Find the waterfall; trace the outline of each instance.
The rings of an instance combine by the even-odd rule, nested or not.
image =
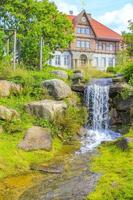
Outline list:
[[[89,108],[89,114],[91,126],[91,129],[96,131],[99,130],[107,130],[109,127],[109,85],[111,81],[110,78],[106,83],[104,78],[104,83],[102,78],[101,81],[94,81],[89,85],[87,87],[85,93],[85,99],[86,103]]]
[[[87,126],[87,135],[82,138],[82,146],[80,151],[83,152],[94,149],[96,147],[104,141],[111,141],[115,139],[116,138],[120,137],[120,134],[114,132],[109,129],[109,92],[110,86],[112,83],[112,79],[95,79],[91,81],[91,83],[86,87],[85,94],[85,101],[88,108],[89,118]]]

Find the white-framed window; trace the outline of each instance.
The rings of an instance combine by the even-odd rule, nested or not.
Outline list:
[[[86,44],[85,45],[85,41],[81,41],[81,48],[85,48]]]
[[[81,32],[81,28],[79,26],[77,29],[77,33],[80,34]]]
[[[109,51],[110,49],[110,48],[109,44],[106,44],[106,50]]]
[[[64,55],[64,65],[67,66],[69,65],[69,55]]]
[[[88,41],[86,41],[86,48],[89,49],[90,47],[90,42]]]
[[[104,57],[101,58],[101,63],[102,67],[106,67],[106,58]]]
[[[112,51],[114,50],[114,45],[112,44],[111,43],[109,47],[111,52]]]
[[[86,34],[90,34],[89,35],[91,34],[91,29],[90,28],[86,28]]]
[[[55,58],[55,65],[59,65],[60,67],[61,63],[61,56],[60,55],[56,55]]]
[[[109,57],[108,62],[109,67],[111,67],[115,64],[113,64],[114,58],[110,58]]]
[[[94,57],[94,66],[97,67],[99,66],[99,62],[97,61],[99,61],[98,58],[99,57]]]
[[[81,41],[79,40],[77,40],[77,48],[80,48],[81,46]]]
[[[103,46],[102,48],[102,42],[99,42],[98,49],[101,50],[102,50]]]
[[[96,42],[96,50],[100,49],[99,48],[99,44],[100,43]]]
[[[102,50],[106,50],[106,43],[102,43]]]
[[[91,32],[91,30],[88,26],[87,28],[81,27],[77,27],[76,32],[79,34],[90,34]]]
[[[81,28],[81,34],[85,34],[85,28]]]
[[[90,41],[81,40],[77,40],[77,48],[84,48],[89,49],[90,47]]]

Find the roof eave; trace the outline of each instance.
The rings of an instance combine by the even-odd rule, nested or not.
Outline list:
[[[108,38],[102,37],[97,37],[98,40],[102,40],[109,41],[119,42],[122,41],[122,37],[121,39],[111,38],[106,37]]]

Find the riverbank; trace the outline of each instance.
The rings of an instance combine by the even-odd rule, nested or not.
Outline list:
[[[0,200],[17,200],[25,191],[34,186],[40,184],[40,182],[44,180],[44,178],[52,175],[49,173],[42,173],[36,170],[33,170],[29,169],[29,165],[27,162],[28,166],[24,173],[24,168],[21,172],[19,171],[12,171],[13,175],[11,175],[5,178],[2,178],[0,182]],[[54,166],[56,164],[58,166],[62,165],[63,166],[64,161],[71,157],[74,153],[76,151],[80,148],[80,146],[78,142],[74,142],[73,144],[69,145],[61,145],[56,148],[52,155],[48,157],[46,152],[40,151],[40,156],[38,151],[36,156],[35,151],[34,154],[34,155],[41,159],[40,162],[37,162],[37,158],[35,157],[34,163],[38,163],[38,167],[41,164],[43,164],[48,167],[50,167],[54,162]],[[29,154],[32,154],[33,152],[29,152]],[[51,152],[47,153],[51,155]],[[5,175],[7,173],[6,171]]]
[[[95,191],[88,196],[87,200],[112,200],[116,199],[123,200],[129,200],[133,199],[133,147],[133,130],[130,130],[130,132],[123,136],[128,138],[128,148],[124,150],[123,150],[117,146],[116,146],[114,142],[110,143],[106,143],[100,146],[99,149],[99,154],[95,156],[92,158],[91,169],[93,171],[96,173],[100,173],[101,175],[100,179],[96,187]]]

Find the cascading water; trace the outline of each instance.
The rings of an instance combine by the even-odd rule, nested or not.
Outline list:
[[[80,151],[83,152],[85,152],[93,149],[98,146],[101,142],[106,141],[110,141],[115,139],[116,138],[120,137],[120,134],[114,132],[109,129],[109,90],[110,86],[112,83],[112,79],[95,79],[88,85],[85,91],[85,100],[87,107],[88,105],[89,113],[89,121],[87,125],[87,134],[86,136],[82,138],[82,146]]]

